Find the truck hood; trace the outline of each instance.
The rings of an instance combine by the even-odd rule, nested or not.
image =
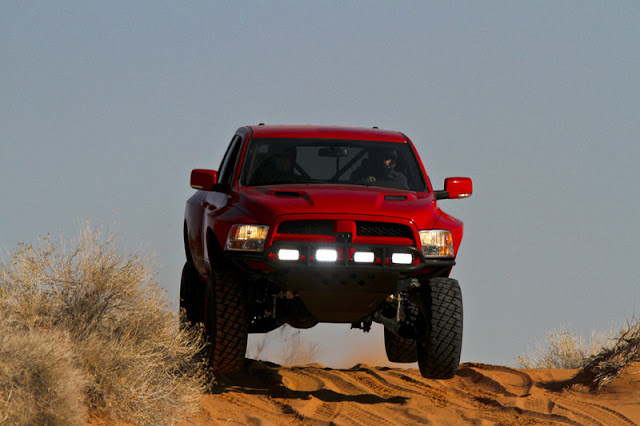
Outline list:
[[[357,185],[320,185],[292,184],[285,185],[236,188],[232,195],[234,205],[259,223],[271,224],[277,216],[288,214],[339,214],[379,216],[390,218],[412,218],[420,229],[431,229],[441,214],[431,194]]]

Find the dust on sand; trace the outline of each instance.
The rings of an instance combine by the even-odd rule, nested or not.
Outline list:
[[[462,363],[454,379],[441,381],[422,378],[418,370],[370,366],[359,364],[349,369],[331,369],[318,364],[286,367],[266,362],[250,361],[245,372],[218,376],[209,394],[203,397],[204,410],[185,424],[207,425],[230,424],[257,425],[342,425],[473,424],[477,425],[562,424],[631,425],[640,423],[640,363],[630,365],[618,379],[597,393],[592,393],[585,385],[572,381],[578,370],[521,370],[500,366],[472,363]]]

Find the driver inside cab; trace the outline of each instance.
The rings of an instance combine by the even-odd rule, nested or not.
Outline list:
[[[397,163],[397,152],[393,149],[384,149],[386,150],[370,152],[368,159],[363,161],[362,165],[351,174],[351,181],[360,184],[370,185],[375,183],[392,182],[396,184],[395,186],[401,189],[408,189],[408,185],[406,177],[400,172],[395,170]]]

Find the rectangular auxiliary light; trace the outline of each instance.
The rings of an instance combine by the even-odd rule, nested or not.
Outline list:
[[[288,261],[295,261],[299,259],[300,255],[299,251],[295,249],[280,249],[278,252],[278,258],[279,260]]]
[[[393,264],[401,264],[408,265],[412,264],[413,260],[413,255],[410,253],[393,253],[392,255],[392,259],[391,259]]]
[[[353,254],[353,258],[354,262],[359,263],[373,263],[375,259],[375,254],[372,252],[356,252]]]
[[[316,252],[316,260],[320,262],[334,262],[338,259],[338,254],[336,250],[332,249],[318,249]]]

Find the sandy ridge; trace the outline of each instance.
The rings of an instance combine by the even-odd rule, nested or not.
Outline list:
[[[586,386],[571,381],[577,370],[520,370],[507,367],[473,363],[462,364],[455,378],[447,381],[424,380],[418,370],[370,366],[359,364],[349,369],[331,369],[318,364],[289,367],[264,362],[250,361],[246,372],[219,376],[210,393],[204,396],[204,411],[184,424],[216,425],[221,424],[270,425],[369,425],[446,424],[507,425],[530,424],[611,425],[634,425],[640,423],[640,364],[635,364],[629,367],[621,377],[598,394],[591,393]]]

